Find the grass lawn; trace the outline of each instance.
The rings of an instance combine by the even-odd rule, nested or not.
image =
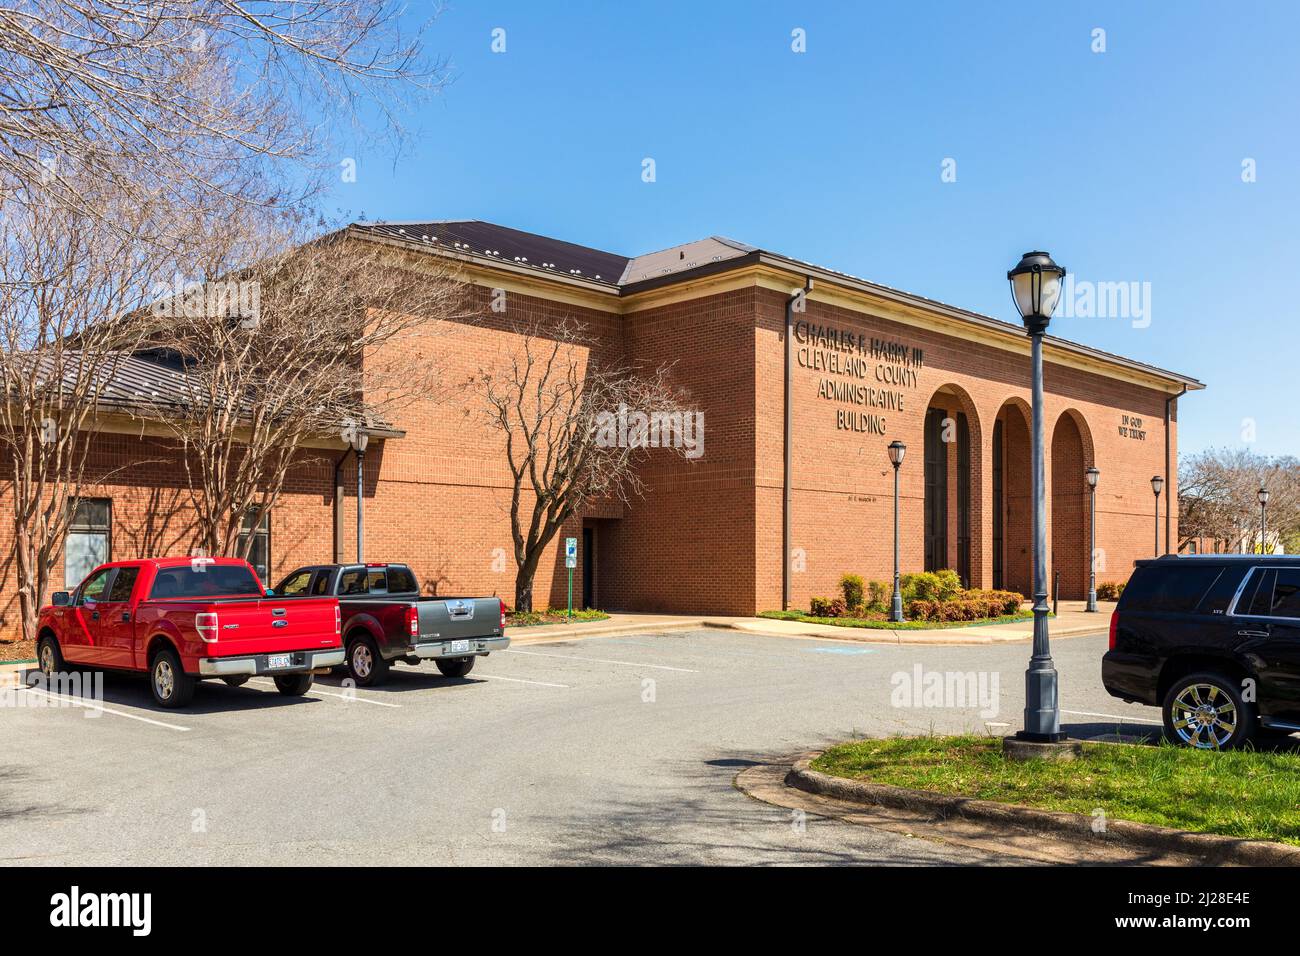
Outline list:
[[[598,621],[609,619],[609,614],[603,611],[591,609],[585,610],[574,610],[571,619],[564,609],[542,609],[529,612],[507,612],[506,623],[508,627],[534,626],[552,624]]]
[[[813,762],[813,769],[828,774],[907,788],[1088,815],[1099,809],[1112,819],[1122,819],[1186,830],[1300,845],[1300,754],[1248,750],[1213,752],[1163,745],[1083,744],[1083,755],[1074,761],[1009,761],[1002,756],[1000,739],[976,736],[902,738],[851,742],[832,748]]]
[[[914,630],[925,630],[970,627],[1010,623],[1032,620],[1032,611],[1026,611],[1011,615],[956,622],[906,621],[899,623],[875,618],[831,617],[819,617],[810,615],[800,611],[773,611],[761,611],[758,616],[764,618],[848,627],[875,629]]]

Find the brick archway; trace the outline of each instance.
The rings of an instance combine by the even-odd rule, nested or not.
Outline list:
[[[1087,595],[1090,553],[1089,548],[1089,499],[1085,476],[1085,470],[1093,464],[1093,445],[1086,421],[1078,411],[1069,408],[1059,416],[1052,431],[1050,454],[1051,475],[1049,589],[1053,588],[1056,574],[1060,574],[1059,595],[1062,599],[1081,600]]]
[[[995,418],[993,434],[992,524],[993,546],[991,552],[993,586],[1018,592],[1028,598],[1033,592],[1032,483],[1031,408],[1023,398],[1015,397],[1003,401]]]
[[[956,384],[945,384],[935,390],[926,406],[923,450],[924,468],[924,513],[923,525],[925,564],[927,570],[950,568],[959,572],[965,586],[978,586],[984,579],[982,528],[984,494],[982,464],[983,433],[975,404],[966,390]]]

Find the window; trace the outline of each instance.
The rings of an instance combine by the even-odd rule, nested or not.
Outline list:
[[[110,568],[101,571],[84,582],[78,597],[77,604],[83,604],[88,603],[93,604],[104,599],[104,592],[110,577],[115,569]]]
[[[211,565],[199,563],[193,566],[172,567],[161,570],[155,580],[150,595],[151,599],[186,597],[250,596],[263,596],[262,588],[254,576],[246,567],[235,565]]]
[[[1189,567],[1145,566],[1135,570],[1122,595],[1122,610],[1129,611],[1177,612],[1190,613],[1195,610],[1203,597],[1223,571],[1221,566],[1193,566]]]
[[[1274,572],[1270,569],[1256,569],[1251,579],[1248,583],[1238,606],[1238,612],[1258,616],[1267,615],[1272,602]]]
[[[71,516],[64,554],[64,582],[67,589],[72,590],[97,566],[110,560],[111,530],[111,499],[80,499],[69,503]]]
[[[1237,566],[1229,566],[1224,568],[1219,578],[1203,597],[1197,612],[1204,614],[1225,614],[1248,569]]]
[[[412,593],[417,592],[418,588],[415,578],[409,568],[399,565],[393,565],[388,567],[388,585],[390,593]]]
[[[387,582],[386,569],[382,568],[372,568],[367,570],[367,591],[370,593],[386,593],[388,589]]]
[[[324,570],[317,573],[311,589],[311,594],[315,596],[328,596],[328,589],[330,578],[332,571]]]
[[[246,543],[252,538],[252,544],[247,553],[247,560],[253,566],[261,580],[265,581],[269,579],[269,565],[270,513],[268,508],[264,513],[260,525],[254,525],[257,509],[253,509],[246,514],[238,540],[239,553],[243,554]]]
[[[307,593],[313,571],[305,570],[297,573],[282,582],[278,594],[285,596],[301,596]]]
[[[130,600],[135,583],[139,573],[139,567],[123,567],[117,569],[117,574],[113,581],[107,597],[103,600],[110,602],[117,602],[124,603]]]
[[[1294,569],[1278,569],[1273,594],[1271,614],[1277,617],[1300,618],[1300,570]]]

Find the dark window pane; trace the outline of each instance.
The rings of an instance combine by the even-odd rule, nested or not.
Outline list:
[[[139,572],[139,568],[133,567],[119,568],[106,600],[110,602],[125,602],[129,601]]]
[[[167,568],[159,572],[151,592],[151,598],[242,596],[260,596],[264,593],[252,572],[247,567],[220,565],[200,565],[193,567]]]
[[[342,572],[338,591],[340,595],[366,594],[366,575],[362,569],[353,569]]]
[[[1134,572],[1125,588],[1119,607],[1125,611],[1154,611],[1191,613],[1223,570],[1217,566],[1175,566],[1161,565],[1139,567]]]
[[[387,581],[385,569],[380,568],[378,569],[369,569],[368,576],[367,588],[370,593],[383,593],[387,592]]]
[[[1199,613],[1208,614],[1225,614],[1248,569],[1240,566],[1222,568],[1218,578],[1205,594],[1198,609]]]
[[[331,572],[327,571],[321,571],[316,574],[311,591],[312,595],[327,595]]]
[[[401,566],[389,566],[388,571],[389,593],[412,593],[417,591],[417,585],[413,574],[409,568]]]
[[[1246,612],[1251,615],[1267,615],[1271,609],[1273,586],[1275,575],[1272,570],[1257,569],[1254,576],[1259,579],[1259,584],[1250,603]],[[1247,590],[1251,587],[1248,583]]]
[[[110,515],[110,499],[80,499],[75,502],[70,525],[77,528],[108,531]]]
[[[1296,618],[1300,618],[1300,570],[1294,569],[1279,569],[1276,573],[1276,578],[1274,586],[1271,612],[1272,616]]]

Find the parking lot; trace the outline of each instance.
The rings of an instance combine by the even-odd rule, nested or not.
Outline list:
[[[646,863],[1005,862],[974,851],[811,817],[805,828],[792,825],[791,812],[750,800],[731,786],[744,766],[859,735],[937,732],[1001,732],[998,723],[1019,726],[1028,644],[958,647],[834,642],[705,629],[522,646],[481,659],[466,679],[443,679],[433,667],[395,667],[386,686],[354,690],[335,677],[320,678],[306,698],[284,698],[261,678],[237,689],[205,681],[188,710],[154,708],[144,678],[109,674],[102,703],[79,707],[8,706],[0,709],[5,745],[0,761],[0,859],[12,864],[363,863],[457,864]],[[1077,736],[1149,732],[1159,723],[1156,710],[1113,700],[1101,687],[1098,663],[1107,639],[1104,634],[1057,641],[1065,729]],[[996,695],[960,706],[900,696],[899,684],[934,671],[976,673]]]

